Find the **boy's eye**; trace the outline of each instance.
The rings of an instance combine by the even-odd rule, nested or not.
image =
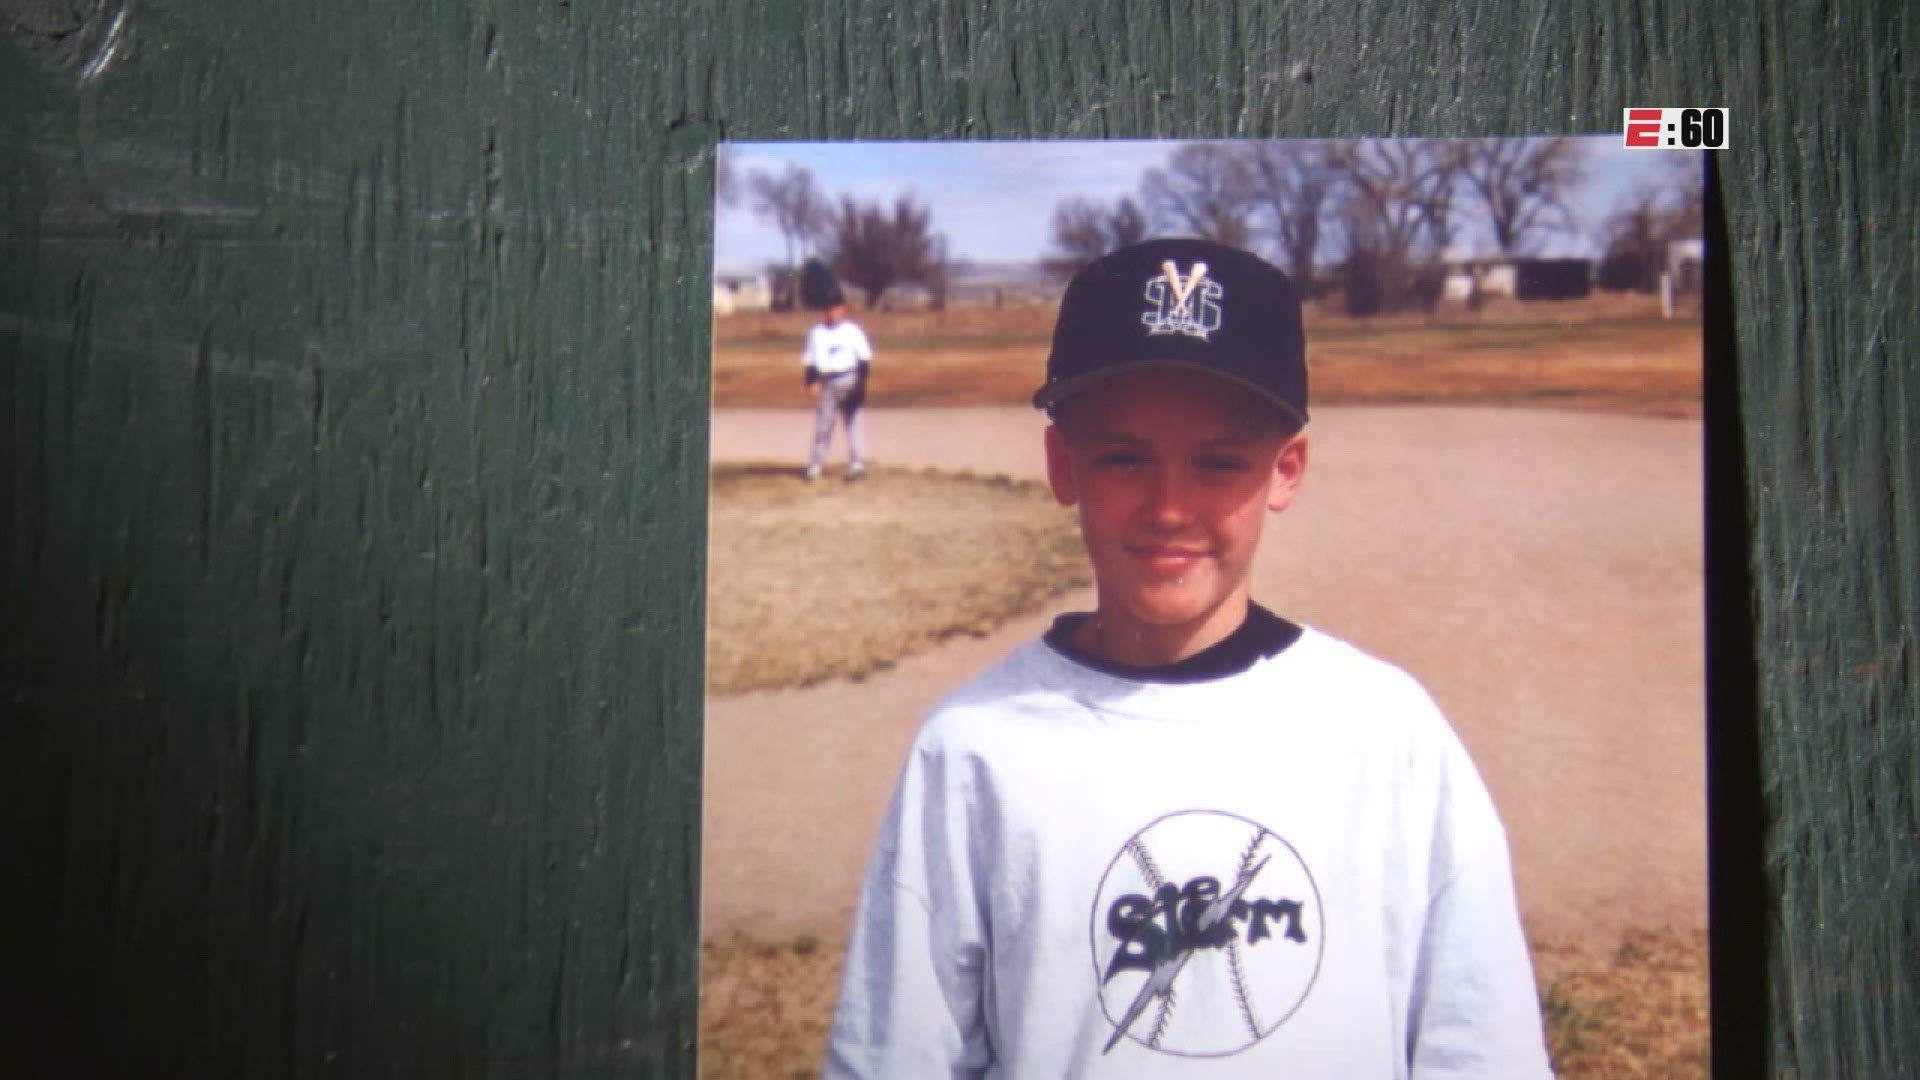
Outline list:
[[[1094,460],[1096,466],[1110,468],[1124,468],[1140,466],[1146,462],[1146,456],[1138,451],[1113,450],[1097,454]]]

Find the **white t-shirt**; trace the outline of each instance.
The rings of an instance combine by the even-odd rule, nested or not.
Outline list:
[[[1466,752],[1427,694],[1404,672],[1309,628],[1288,647],[1235,675],[1187,684],[1142,682],[1095,670],[1042,642],[1029,643],[946,699],[924,724],[908,757],[869,864],[831,1033],[825,1077],[919,1080],[954,1077],[1085,1078],[1537,1078],[1550,1076],[1529,954],[1517,914],[1504,829]]]
[[[872,350],[865,333],[851,320],[844,319],[837,324],[830,326],[823,322],[812,327],[807,335],[802,358],[803,366],[815,368],[823,377],[854,371],[860,362],[871,360]]]

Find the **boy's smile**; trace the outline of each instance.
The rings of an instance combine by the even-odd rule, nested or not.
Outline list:
[[[1081,647],[1114,662],[1138,666],[1171,663],[1208,647],[1231,633],[1246,615],[1249,573],[1266,512],[1284,509],[1299,485],[1306,463],[1305,435],[1288,435],[1255,396],[1231,382],[1183,368],[1146,367],[1110,378],[1073,398],[1060,424],[1047,430],[1046,441],[1050,485],[1060,503],[1079,507],[1083,540],[1096,573],[1099,611],[1085,625]]]

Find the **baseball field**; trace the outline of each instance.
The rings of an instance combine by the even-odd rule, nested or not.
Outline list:
[[[1698,320],[1693,316],[1663,320],[1657,300],[1636,294],[1598,294],[1584,300],[1523,302],[1496,298],[1476,311],[1454,310],[1439,316],[1386,316],[1357,320],[1309,307],[1306,320],[1314,402],[1324,404],[1440,403],[1515,404],[1697,415],[1700,383]],[[1029,303],[919,311],[853,313],[882,353],[870,400],[879,405],[1023,404],[1039,382],[1055,310],[1054,305]],[[743,312],[715,320],[714,395],[718,407],[798,407],[798,344],[815,317],[803,312]]]
[[[1699,325],[1693,318],[1664,320],[1644,297],[1605,297],[1579,303],[1498,305],[1437,320],[1308,318],[1315,410],[1308,484],[1297,504],[1270,524],[1255,572],[1254,597],[1408,668],[1432,690],[1475,757],[1507,824],[1556,1067],[1564,1077],[1705,1077],[1707,1057]],[[811,422],[799,387],[797,350],[806,315],[741,314],[716,321],[703,894],[702,1075],[710,1078],[815,1076],[861,865],[909,738],[934,699],[1041,629],[1054,613],[1092,604],[1071,514],[1052,505],[1039,483],[1042,419],[1022,404],[1043,370],[1050,308],[1014,307],[856,314],[877,348],[869,424],[875,473],[862,484],[798,480]]]

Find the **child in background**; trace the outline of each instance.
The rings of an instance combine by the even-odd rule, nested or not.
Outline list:
[[[822,474],[837,416],[844,427],[848,454],[846,481],[857,481],[865,476],[865,441],[862,411],[873,349],[861,328],[848,318],[848,308],[844,295],[837,291],[828,299],[823,321],[810,328],[803,352],[805,386],[816,404],[815,432],[805,478],[809,483],[817,480]]]

